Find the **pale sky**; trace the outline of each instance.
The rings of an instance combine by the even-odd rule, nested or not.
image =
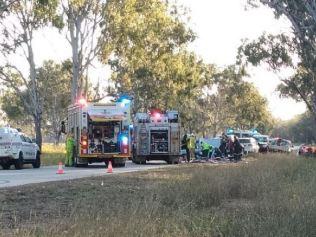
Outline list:
[[[289,24],[284,20],[275,20],[271,10],[266,8],[256,9],[245,11],[245,4],[246,0],[178,0],[178,3],[190,8],[191,23],[191,27],[196,33],[199,38],[189,47],[194,51],[208,63],[212,63],[221,66],[229,65],[234,63],[237,53],[237,49],[240,45],[243,38],[255,39],[264,32],[272,33],[285,32],[289,32]],[[269,109],[276,118],[289,119],[296,115],[304,112],[305,108],[304,104],[296,102],[290,99],[280,99],[275,89],[279,82],[278,78],[273,72],[269,72],[266,68],[252,68],[250,71],[251,76],[248,80],[252,81],[259,90],[261,94],[267,98],[269,103]],[[60,62],[71,57],[71,50],[67,42],[63,36],[59,34],[57,30],[45,30],[36,34],[34,45],[36,63],[39,67],[44,60],[51,59]],[[95,68],[90,69],[89,73],[91,78],[95,81],[105,81],[109,75],[109,71],[106,66],[96,65]],[[15,57],[14,60],[16,64],[22,66],[24,62]]]
[[[237,50],[241,43],[241,39],[247,38],[251,39],[255,39],[260,36],[263,32],[271,33],[290,32],[290,25],[285,19],[275,20],[271,9],[265,8],[245,10],[246,0],[178,0],[179,3],[191,9],[191,26],[196,33],[198,37],[191,48],[208,63],[214,63],[223,66],[233,64],[236,58]],[[259,90],[261,94],[267,98],[269,103],[269,109],[276,118],[280,118],[284,120],[290,119],[297,114],[303,113],[306,109],[304,103],[297,103],[291,99],[280,99],[279,94],[275,91],[276,87],[279,83],[278,77],[272,72],[264,68],[252,68],[250,71],[251,76],[249,80],[253,82]]]

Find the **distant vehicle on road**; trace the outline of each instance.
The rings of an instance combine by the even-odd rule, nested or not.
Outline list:
[[[28,136],[22,133],[17,131],[19,130],[8,127],[0,127],[0,165],[5,169],[10,169],[11,165],[14,165],[16,169],[22,169],[24,164],[32,164],[33,168],[39,168],[41,164],[40,155],[40,151],[38,145],[31,140]]]
[[[269,151],[278,152],[292,152],[293,148],[292,142],[288,140],[280,138],[274,138],[269,140]]]
[[[251,137],[247,138],[239,138],[240,143],[244,146],[244,153],[258,153],[259,151],[259,146],[256,140],[257,139],[255,139]]]
[[[301,156],[314,157],[316,157],[316,146],[312,146],[304,144],[303,144],[299,146],[298,152],[297,154]]]
[[[254,135],[253,137],[255,138],[258,143],[259,147],[259,152],[268,152],[269,148],[269,136],[265,135]]]

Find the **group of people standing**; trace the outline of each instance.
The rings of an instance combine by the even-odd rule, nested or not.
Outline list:
[[[228,136],[223,133],[221,137],[220,144],[218,148],[211,145],[204,141],[197,142],[196,138],[194,134],[185,134],[182,140],[182,149],[186,149],[186,157],[188,163],[196,158],[196,150],[197,146],[200,146],[201,156],[200,158],[207,159],[222,158],[237,162],[240,161],[243,153],[243,147],[239,140],[237,136]]]
[[[239,140],[237,136],[227,136],[226,134],[222,134],[221,139],[221,141],[219,149],[222,154],[222,157],[225,158],[229,158],[230,161],[234,161],[233,160],[236,162],[240,161],[243,153],[243,147]]]

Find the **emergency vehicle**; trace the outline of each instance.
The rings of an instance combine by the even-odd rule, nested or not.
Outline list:
[[[144,164],[150,160],[165,160],[169,164],[178,163],[180,155],[180,126],[179,115],[177,111],[168,111],[164,113],[157,110],[153,110],[148,113],[137,113],[134,118],[133,129],[133,142],[132,161],[137,164]]]
[[[16,129],[8,127],[0,127],[0,165],[5,169],[10,169],[11,165],[14,165],[16,169],[22,169],[24,164],[32,164],[33,168],[39,168],[41,164],[40,157],[40,150],[37,144],[33,142],[28,136],[20,132]]]
[[[81,99],[75,104],[69,106],[68,110],[67,127],[66,132],[72,134],[75,140],[74,161],[74,166],[86,166],[89,164],[96,162],[105,162],[106,166],[111,159],[113,166],[125,166],[125,162],[131,155],[131,134],[130,130],[131,120],[131,113],[130,111],[131,101],[127,99],[120,99],[115,102],[109,103],[87,103],[85,99]]]

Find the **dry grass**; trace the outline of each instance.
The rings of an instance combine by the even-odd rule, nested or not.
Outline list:
[[[91,178],[65,182],[59,182],[1,190],[0,197],[1,206],[0,213],[0,225],[3,236],[125,236],[285,236],[316,236],[316,160],[290,157],[283,155],[274,154],[265,156],[259,156],[256,161],[252,161],[221,166],[194,164],[177,166],[178,168],[130,174]]]
[[[57,146],[53,144],[51,144],[45,143],[44,145],[43,143],[42,150],[41,161],[42,165],[57,165],[59,161],[64,162],[65,158],[65,153],[66,155],[65,149],[65,145],[63,144],[61,144]]]

